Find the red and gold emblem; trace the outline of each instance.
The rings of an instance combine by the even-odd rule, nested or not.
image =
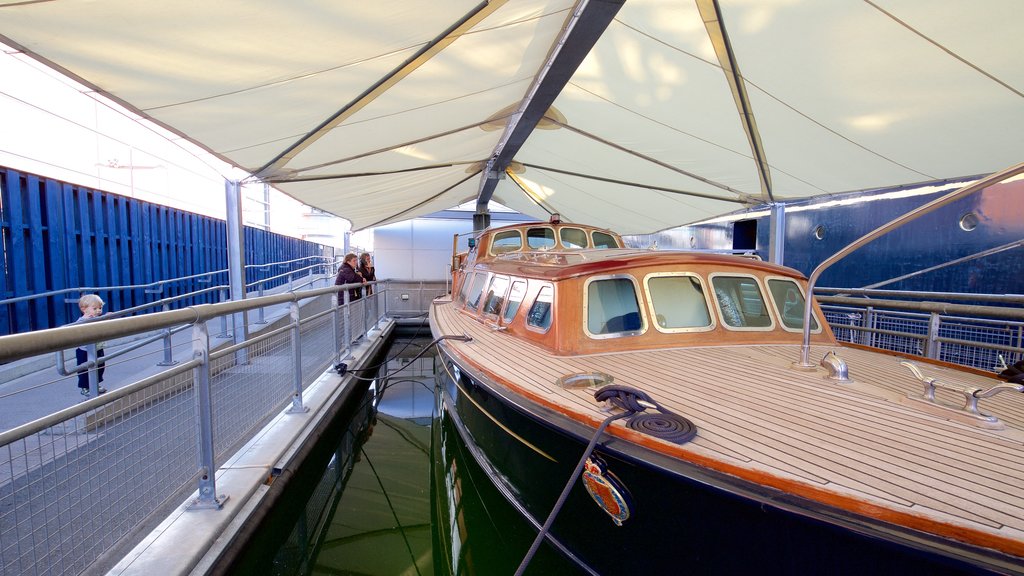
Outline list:
[[[630,516],[630,495],[617,477],[607,469],[606,463],[600,458],[592,455],[586,462],[581,478],[586,489],[597,504],[611,517],[615,524],[621,526]]]

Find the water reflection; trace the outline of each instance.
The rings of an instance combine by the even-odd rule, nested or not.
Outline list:
[[[301,494],[293,495],[289,505],[302,510],[297,520],[267,528],[272,532],[289,534],[278,543],[272,562],[251,561],[235,565],[263,573],[284,574],[339,574],[378,576],[407,575],[472,576],[512,574],[537,533],[500,495],[466,450],[450,420],[439,409],[434,385],[436,353],[426,338],[396,340],[386,355],[389,359],[380,379],[373,382],[350,425],[332,449],[332,455],[321,477]],[[531,563],[527,574],[576,574],[575,568],[552,550],[543,546]]]

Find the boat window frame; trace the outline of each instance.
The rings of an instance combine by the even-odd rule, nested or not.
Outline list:
[[[474,290],[472,286],[467,294],[465,305],[465,309],[479,314],[482,295],[489,281],[491,273],[486,271],[478,271],[474,273],[481,278],[481,284],[476,296],[477,302],[474,304],[470,302],[471,297]]]
[[[539,283],[539,287],[536,291],[524,318],[524,325],[526,329],[539,334],[545,334],[550,331],[551,327],[554,323],[555,305],[555,296],[554,285],[550,282]],[[545,289],[549,289],[551,293],[551,298],[549,312],[549,321],[547,327],[541,327],[531,323],[530,318],[533,309],[539,301],[541,295]]]
[[[469,289],[472,279],[475,274],[475,271],[465,271],[463,274],[463,281],[459,291],[456,296],[456,303],[465,306]]]
[[[599,249],[603,250],[605,249],[624,248],[620,238],[613,234],[602,230],[590,230],[590,247],[594,249]],[[598,247],[598,244],[593,235],[598,233],[606,235],[614,241],[615,246],[611,247]]]
[[[499,317],[499,323],[502,325],[508,325],[513,323],[522,307],[522,303],[527,299],[529,288],[529,284],[527,279],[519,277],[510,277],[510,283],[507,295]],[[508,308],[511,302],[512,290],[516,284],[523,284],[522,294],[522,298],[516,302],[517,306],[511,317],[508,317]]]
[[[505,305],[509,290],[511,287],[511,278],[509,275],[493,273],[484,291],[487,296],[482,299],[480,309],[480,313],[482,317],[497,321]],[[495,281],[500,278],[508,281],[501,296],[501,302],[497,310],[493,313],[487,312],[488,302],[493,295],[497,295],[492,292]]]
[[[767,302],[765,298],[767,291],[760,278],[755,274],[743,272],[733,272],[715,272],[708,275],[708,280],[719,320],[721,320],[721,326],[727,330],[741,332],[769,332],[774,331],[778,323],[773,313],[773,309]],[[718,296],[715,292],[714,279],[720,277],[751,278],[758,287],[763,305],[770,321],[769,325],[765,326],[733,326],[726,322],[721,307]]]
[[[587,249],[592,247],[592,240],[586,229],[576,226],[560,226],[557,231],[557,241],[559,246],[564,250],[580,250]],[[567,230],[573,230],[582,233],[585,243],[582,247],[569,247],[563,242],[562,233]]]
[[[524,242],[521,251],[546,251],[555,250],[560,246],[560,241],[558,233],[553,226],[547,225],[532,225],[522,229]],[[534,247],[529,244],[529,231],[535,229],[545,229],[551,232],[554,243],[548,247]]]
[[[649,325],[645,314],[644,308],[641,304],[642,299],[639,281],[631,274],[623,273],[598,275],[587,278],[584,282],[582,293],[583,298],[581,319],[584,334],[589,338],[598,340],[615,338],[639,336],[646,333]],[[640,317],[641,328],[637,330],[622,331],[603,334],[594,334],[589,331],[589,287],[593,282],[611,279],[626,279],[632,282],[636,299],[637,311]]]
[[[718,318],[709,301],[709,282],[705,280],[703,276],[695,272],[653,272],[644,276],[645,299],[650,317],[656,320],[651,325],[660,333],[684,333],[707,332],[715,330],[718,324]],[[649,282],[650,278],[659,278],[661,277],[687,277],[696,278],[700,284],[705,305],[709,319],[709,325],[705,326],[676,328],[662,327],[657,321],[657,311],[655,307]]]
[[[501,230],[493,232],[490,237],[488,245],[488,252],[490,256],[499,256],[504,254],[522,251],[525,244],[522,229],[512,229],[510,230]],[[494,248],[499,235],[509,234],[509,238],[513,234],[517,235],[519,239],[519,245],[516,249],[499,252],[495,252]]]
[[[763,278],[765,287],[767,290],[771,304],[778,319],[779,327],[788,332],[799,333],[803,333],[803,314],[806,304],[807,295],[803,285],[797,280],[793,278],[779,275],[768,275]],[[801,321],[801,326],[796,328],[789,327],[783,320],[784,316],[777,306],[769,282],[772,280],[778,280],[790,282],[795,285],[804,299],[804,303],[799,309]],[[812,328],[810,332],[813,334],[820,334],[822,331],[822,322],[812,306],[812,320],[817,324],[817,328]]]

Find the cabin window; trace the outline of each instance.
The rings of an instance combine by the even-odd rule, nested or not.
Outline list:
[[[623,333],[639,333],[642,329],[642,318],[638,302],[636,286],[631,277],[624,276],[589,279],[586,290],[585,313],[587,320],[586,327],[589,334],[596,337],[607,335],[623,335]]]
[[[527,230],[527,244],[529,248],[536,249],[548,249],[555,246],[555,241],[554,230],[550,228],[531,228]]]
[[[458,297],[458,301],[461,303],[465,303],[474,274],[473,273],[469,273],[464,275],[463,282]]]
[[[474,309],[474,310],[478,308],[485,283],[488,275],[485,273],[476,273],[469,291],[467,295],[467,308]]]
[[[588,243],[586,233],[584,230],[577,228],[568,228],[564,227],[559,230],[560,241],[564,248],[569,249],[580,249],[587,248]]]
[[[598,248],[604,249],[609,248],[617,248],[619,247],[618,243],[613,235],[604,232],[592,231],[593,247]]]
[[[793,280],[778,278],[767,279],[768,290],[771,296],[774,307],[785,329],[803,331],[803,317],[805,306],[805,300],[799,285]],[[816,332],[820,329],[812,309],[811,322],[811,330]]]
[[[513,283],[509,293],[507,304],[503,316],[504,323],[510,323],[515,316],[526,293],[526,281],[518,280]]]
[[[497,255],[520,250],[522,246],[522,238],[519,230],[511,230],[496,233],[493,237],[490,249],[491,255]]]
[[[762,292],[756,278],[748,276],[712,275],[711,280],[720,316],[726,327],[734,329],[769,329],[773,327],[773,321],[768,313]]]
[[[491,282],[484,303],[483,313],[486,315],[492,315],[496,316],[501,309],[502,304],[504,301],[509,284],[509,278],[505,276],[499,276],[495,275]]]
[[[702,279],[697,274],[651,274],[646,279],[647,290],[657,330],[666,332],[703,330],[711,329],[714,325],[705,294],[705,289]]]
[[[546,331],[550,327],[552,314],[551,310],[553,298],[553,291],[551,286],[543,286],[539,292],[527,316],[527,325]]]

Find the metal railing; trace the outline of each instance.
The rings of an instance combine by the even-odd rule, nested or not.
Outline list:
[[[387,281],[379,281],[372,295],[350,302],[347,290],[358,285],[335,286],[89,323],[0,337],[0,363],[89,343],[186,325],[191,329],[191,358],[166,370],[0,434],[0,572],[8,574],[76,574],[84,570],[122,538],[135,532],[151,514],[199,489],[193,508],[219,508],[224,498],[218,491],[214,471],[263,424],[287,406],[289,413],[303,413],[303,388],[346,355],[352,343],[374,328],[385,317],[388,294]],[[223,316],[282,304],[288,308],[288,319],[282,327],[265,330],[239,343],[216,350],[211,346],[209,326]]]
[[[273,263],[248,265],[244,268],[267,270],[273,267],[289,267],[295,263],[310,261],[314,263],[270,277],[261,279],[245,285],[247,293],[254,292],[259,298],[265,295],[267,285],[287,277],[286,290],[295,290],[334,278],[335,258],[319,256],[311,256]],[[7,304],[66,294],[106,293],[143,288],[150,294],[161,294],[168,285],[198,278],[197,283],[210,283],[214,277],[220,274],[227,274],[227,269],[171,279],[143,285],[130,285],[107,287],[84,287],[64,289],[4,300],[0,300],[0,306]],[[229,301],[229,287],[225,285],[215,285],[112,312],[105,315],[105,319],[124,317],[156,308],[166,312],[172,309],[173,305],[210,292],[218,292],[218,302]],[[158,340],[163,340],[163,359],[156,365],[165,366],[173,365],[171,337],[183,327],[164,328],[160,333],[129,344],[106,357],[106,362]],[[55,363],[57,374],[64,376],[84,371],[96,366],[96,350],[87,346],[88,361],[83,364],[78,364],[73,368],[68,367],[64,349],[56,352]],[[228,333],[228,315],[220,317],[220,334]],[[258,307],[259,323],[265,323],[265,307]],[[296,277],[305,272],[301,282],[296,283]],[[76,302],[78,299],[65,299],[66,302]],[[96,387],[92,386],[94,394]]]
[[[835,296],[817,296],[824,314],[837,340],[940,360],[987,371],[997,372],[1024,358],[1024,310],[1019,307],[1002,307],[903,300],[884,300]],[[933,297],[1019,305],[1024,304],[1024,295],[941,294],[935,293],[833,289],[829,288],[818,291],[879,296],[898,296],[917,299]]]

